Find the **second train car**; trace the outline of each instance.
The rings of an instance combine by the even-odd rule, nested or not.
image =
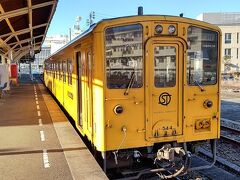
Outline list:
[[[216,154],[216,141],[220,136],[220,63],[221,33],[219,27],[203,22],[181,17],[153,15],[139,15],[128,17],[123,17],[103,20],[93,25],[86,31],[52,55],[45,61],[44,82],[47,87],[75,121],[76,126],[80,133],[88,139],[96,150],[102,154],[104,170],[114,167],[122,167],[139,163],[146,157],[152,158],[155,163],[164,161],[169,163],[173,166],[180,158],[182,166],[175,171],[174,176],[178,175],[186,171],[190,156],[188,152],[193,145],[202,141],[211,140],[214,154]]]

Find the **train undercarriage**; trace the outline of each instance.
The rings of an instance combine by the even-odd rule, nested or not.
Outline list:
[[[216,160],[216,139],[210,141],[213,157],[213,161],[211,165],[202,166],[198,167],[191,167],[191,157],[195,150],[198,145],[199,144],[195,142],[178,144],[179,143],[170,143],[166,144],[160,143],[153,145],[155,146],[130,149],[121,150],[115,151],[110,151],[106,152],[101,155],[102,156],[100,164],[110,179],[140,179],[143,177],[148,177],[155,176],[161,179],[169,179],[186,174],[189,171],[200,170],[210,168],[213,166]]]

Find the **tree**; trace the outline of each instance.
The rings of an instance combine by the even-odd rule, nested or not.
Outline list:
[[[226,55],[223,57],[224,71],[225,72],[230,71],[231,57],[230,55]]]

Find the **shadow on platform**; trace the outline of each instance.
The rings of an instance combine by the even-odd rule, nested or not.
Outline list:
[[[44,100],[43,95],[49,94],[46,88],[42,88],[40,91],[40,87],[36,84],[42,84],[42,81],[40,80],[40,76],[34,76],[33,82],[28,74],[23,74],[19,80],[19,85],[13,85],[7,95],[0,99],[0,126],[25,126],[38,125],[38,119],[41,118],[44,124],[48,124],[52,123],[49,113]],[[41,117],[38,116],[38,111],[36,102],[41,108]],[[35,95],[34,84],[36,88],[37,96]]]

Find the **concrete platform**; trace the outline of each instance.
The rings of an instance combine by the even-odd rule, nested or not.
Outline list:
[[[81,180],[84,179],[108,179],[89,151],[56,103],[48,93],[43,85],[35,82],[29,82],[27,81],[16,87],[13,87],[9,94],[0,99],[0,179],[62,179],[66,180],[71,179]]]

